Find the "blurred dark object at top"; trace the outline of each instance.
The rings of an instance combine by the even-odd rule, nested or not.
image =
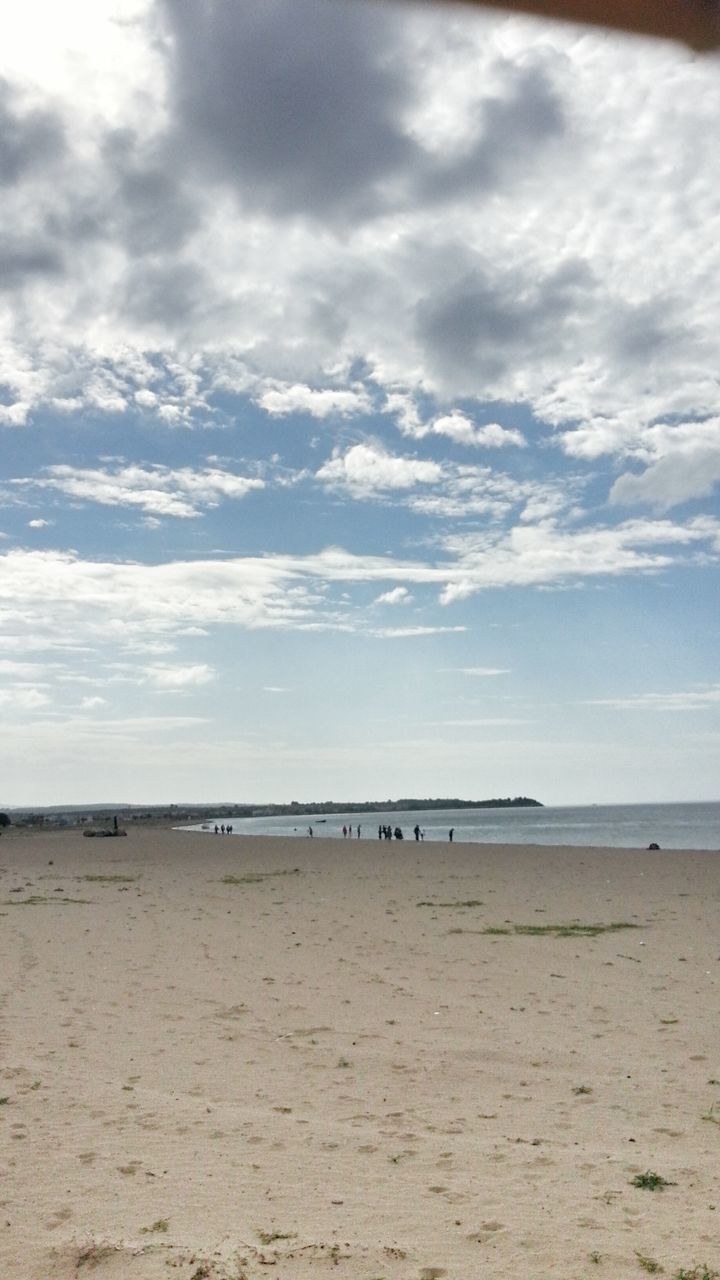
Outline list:
[[[720,0],[465,0],[465,2],[508,11],[516,11],[574,22],[591,24],[682,41],[699,51],[720,47]],[[444,4],[454,0],[442,0]]]

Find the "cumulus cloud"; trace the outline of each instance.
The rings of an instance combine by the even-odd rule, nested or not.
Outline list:
[[[610,492],[610,501],[617,505],[643,504],[664,511],[684,502],[710,496],[720,481],[720,416],[701,422],[686,422],[672,425],[660,424],[646,428],[634,439],[632,453],[647,466],[640,473],[626,472],[615,481]]]
[[[302,413],[348,415],[385,391],[403,432],[420,436],[432,421],[473,415],[465,401],[519,403],[532,408],[540,431],[553,426],[565,452],[587,459],[663,418],[717,415],[718,303],[702,285],[718,268],[714,136],[720,93],[711,65],[649,47],[639,63],[631,42],[585,37],[580,51],[573,32],[555,28],[551,42],[525,23],[447,17],[415,8],[305,0],[267,0],[261,5],[164,0],[156,7],[135,5],[133,23],[114,24],[103,10],[92,28],[104,54],[93,79],[86,36],[72,25],[85,57],[65,60],[92,92],[75,93],[71,73],[50,78],[28,54],[13,86],[4,81],[0,95],[4,203],[0,215],[4,337],[0,349],[0,422],[21,427],[43,403],[58,412],[145,413],[172,427],[208,415],[208,398],[236,371],[233,385],[264,396],[273,416],[285,411],[296,388],[309,388]],[[195,389],[175,381],[172,359],[194,361]],[[521,443],[478,428],[478,448]],[[156,366],[149,382],[128,373],[132,361]],[[111,34],[123,57],[110,58]]]
[[[411,602],[413,598],[407,588],[399,586],[379,595],[374,602],[376,604],[386,604],[390,605],[407,604]]]
[[[373,405],[365,388],[338,389],[328,388],[314,389],[302,384],[295,384],[291,386],[276,386],[265,389],[257,397],[257,402],[271,416],[285,416],[298,413],[321,419],[331,416],[348,417],[369,411]]]
[[[317,471],[316,478],[326,485],[347,488],[352,494],[366,496],[396,490],[408,490],[419,484],[433,484],[442,478],[442,467],[436,462],[389,454],[380,444],[364,443],[352,446],[346,452],[334,451],[332,458]]]
[[[526,444],[525,438],[519,430],[511,428],[505,428],[495,422],[479,427],[463,413],[456,411],[451,414],[438,417],[432,423],[430,429],[433,433],[447,437],[458,443],[476,447],[499,448],[511,445],[522,447]]]

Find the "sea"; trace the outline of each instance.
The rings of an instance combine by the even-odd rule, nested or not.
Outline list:
[[[527,808],[396,811],[365,813],[310,814],[232,819],[233,835],[309,838],[310,829],[314,838],[342,838],[342,827],[351,828],[353,838],[370,839],[378,839],[378,826],[401,827],[404,839],[414,840],[414,827],[418,825],[427,841],[448,841],[450,829],[457,843],[484,843],[558,845],[589,847],[646,848],[653,842],[663,849],[690,849],[720,852],[720,802],[694,803],[531,807]],[[183,829],[213,833],[216,820],[219,827],[224,817]]]

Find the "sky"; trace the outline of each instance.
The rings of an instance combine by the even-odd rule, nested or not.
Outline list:
[[[548,804],[719,800],[720,697],[718,579],[720,552],[720,61],[669,43],[463,8],[341,0],[24,0],[2,19],[0,97],[0,805],[298,801],[530,795]]]

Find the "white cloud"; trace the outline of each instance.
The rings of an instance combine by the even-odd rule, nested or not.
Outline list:
[[[463,413],[456,411],[451,414],[436,418],[431,425],[431,431],[435,434],[446,436],[457,443],[475,447],[499,448],[511,445],[524,448],[526,442],[524,437],[518,429],[505,428],[495,422],[479,427]]]
[[[0,706],[9,711],[33,711],[47,707],[50,703],[50,698],[46,692],[35,688],[21,686],[11,689],[0,689]]]
[[[516,586],[556,586],[621,575],[657,573],[689,556],[720,554],[720,525],[707,517],[680,523],[663,520],[628,521],[613,528],[560,529],[549,525],[515,527],[508,532],[495,529],[443,537],[440,557],[433,561],[390,556],[358,555],[333,546],[313,555],[275,555],[217,560],[171,561],[155,565],[87,560],[67,553],[17,550],[0,555],[0,613],[6,634],[48,648],[116,643],[125,645],[168,640],[222,623],[247,628],[349,628],[346,604],[339,608],[328,599],[326,586],[364,582],[434,586],[446,605],[484,590]]]
[[[363,443],[352,446],[345,453],[335,450],[332,458],[321,467],[316,474],[317,479],[328,485],[346,488],[355,496],[369,497],[374,494],[395,490],[408,490],[419,484],[430,484],[438,482],[442,477],[442,467],[435,462],[391,455],[378,444]]]
[[[398,392],[392,392],[387,395],[383,411],[384,412],[395,417],[396,424],[402,433],[413,438],[421,438],[427,435],[430,427],[422,422],[417,406],[412,396],[406,393]]]
[[[264,480],[240,476],[213,468],[194,470],[188,467],[175,469],[159,466],[149,468],[136,465],[107,469],[84,469],[61,464],[48,467],[46,477],[13,481],[18,486],[57,490],[72,498],[104,505],[135,507],[158,516],[169,516],[186,519],[199,517],[203,508],[216,507],[222,498],[241,499],[251,491],[265,488]]]
[[[50,526],[53,522],[47,519],[42,518],[39,518],[28,521],[28,528],[41,529]]]
[[[7,676],[14,678],[33,678],[41,668],[39,664],[17,661],[12,659],[0,658],[0,677]]]
[[[320,419],[332,416],[349,417],[368,412],[372,409],[372,403],[365,388],[338,389],[330,388],[314,389],[302,384],[272,386],[263,390],[257,397],[257,402],[270,416],[285,416],[291,414],[301,413]]]
[[[501,727],[511,725],[527,725],[537,723],[533,720],[507,717],[496,717],[494,718],[459,719],[450,719],[427,723],[435,723],[440,727],[467,727],[471,728],[480,727]]]
[[[511,669],[506,668],[486,667],[460,667],[456,668],[443,668],[444,671],[456,671],[462,674],[480,677],[493,677],[501,675],[511,674]]]
[[[584,705],[606,707],[611,709],[668,712],[678,712],[720,709],[720,684],[686,690],[661,693],[650,692],[624,697],[605,699],[587,700]]]
[[[379,638],[386,638],[393,639],[423,637],[432,635],[462,633],[467,630],[467,626],[459,625],[457,626],[427,626],[380,628],[371,630],[369,634]]]
[[[215,677],[215,672],[205,663],[185,666],[180,665],[170,666],[153,666],[145,668],[145,675],[147,680],[161,690],[179,689],[194,686],[202,686],[212,681]]]
[[[640,473],[626,472],[616,480],[611,490],[610,501],[617,505],[646,504],[662,511],[684,502],[710,496],[720,481],[720,416],[705,421],[655,425],[637,432],[628,451],[647,467]]]
[[[414,599],[406,587],[397,587],[379,595],[374,602],[375,604],[402,605],[410,603]]]
[[[193,6],[153,7],[174,26],[167,40],[153,38],[145,22],[116,20],[129,6],[97,5],[81,34],[76,10],[66,29],[37,19],[49,6],[32,0],[33,37],[4,46],[4,65],[59,142],[44,164],[33,164],[29,145],[15,181],[4,189],[2,234],[16,264],[8,275],[0,376],[11,392],[0,419],[20,427],[41,403],[112,413],[131,407],[172,426],[207,417],[209,390],[227,384],[270,395],[270,411],[285,412],[297,387],[296,408],[317,415],[355,413],[361,404],[358,367],[411,436],[426,432],[414,400],[440,393],[452,420],[457,400],[522,402],[564,433],[564,447],[588,457],[616,431],[630,436],[663,417],[718,414],[718,299],[703,283],[718,275],[715,131],[720,93],[712,60],[690,59],[682,49],[617,39],[521,21],[465,19],[412,10],[374,21],[359,40],[354,6],[343,48],[359,78],[332,76],[321,29],[302,84],[324,130],[321,142],[302,119],[288,121],[308,149],[280,165],[275,149],[286,133],[266,129],[238,164],[237,147],[250,146],[233,93],[262,94],[251,68],[219,97],[210,54],[224,67],[210,36],[184,77],[176,62]],[[236,124],[199,142],[202,112],[193,120],[185,110],[191,92]],[[333,103],[355,85],[382,91],[362,94],[332,122]],[[266,60],[277,71],[288,51],[281,38],[267,43]],[[237,48],[249,52],[244,6],[235,7]],[[346,144],[348,120],[355,124],[362,165],[352,162]],[[298,1],[298,24],[308,17]]]
[[[83,711],[95,711],[107,706],[107,701],[103,697],[99,696],[89,696],[82,699],[79,710]]]

